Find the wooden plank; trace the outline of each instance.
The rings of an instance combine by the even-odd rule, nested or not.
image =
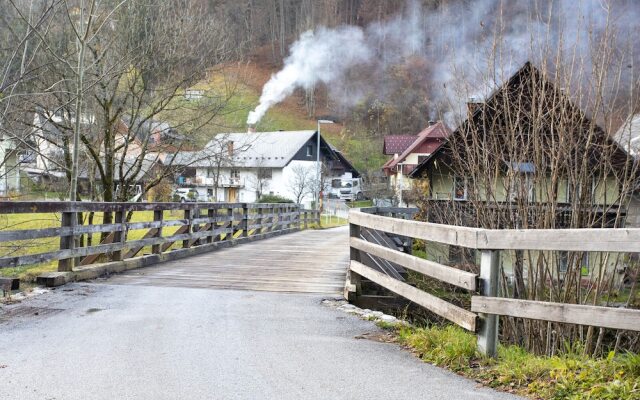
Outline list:
[[[93,264],[102,254],[98,253],[97,254],[93,254],[86,257],[81,260],[80,265],[86,265]],[[100,244],[108,244],[113,243],[115,236],[115,232],[114,234],[113,232],[108,235],[105,238]]]
[[[19,278],[8,278],[0,277],[0,289],[5,290],[3,291],[19,290],[19,287],[20,283]]]
[[[413,256],[393,249],[363,240],[358,238],[353,237],[349,239],[351,247],[385,259],[417,272],[450,284],[472,291],[476,290],[477,275],[472,273]]]
[[[595,229],[549,229],[521,230],[483,230],[478,236],[478,248],[493,249],[570,251],[619,252],[640,252],[640,228],[626,228],[604,229],[593,228]]]
[[[349,222],[360,226],[404,236],[453,245],[471,248],[477,248],[477,242],[476,237],[478,229],[474,228],[452,226],[393,218],[369,214],[353,209],[349,213]]]
[[[439,298],[400,281],[389,277],[359,262],[352,260],[350,266],[351,271],[355,272],[360,275],[409,300],[445,318],[470,331],[476,331],[476,322],[477,316],[473,313],[464,309],[449,303]]]
[[[472,296],[471,311],[484,313],[548,321],[626,330],[640,331],[640,310],[596,306],[569,304],[527,300],[511,299],[494,297]]]

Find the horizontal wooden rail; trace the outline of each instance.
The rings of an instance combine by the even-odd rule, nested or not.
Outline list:
[[[468,329],[475,330],[475,319],[478,312],[478,347],[481,352],[493,356],[497,353],[499,315],[562,323],[594,326],[608,328],[640,331],[640,310],[501,298],[497,297],[500,275],[499,255],[501,250],[512,250],[639,253],[640,249],[640,229],[635,228],[579,229],[489,229],[455,226],[423,222],[403,219],[414,214],[414,209],[404,213],[402,209],[373,207],[349,211],[349,220],[351,227],[351,265],[345,288],[345,296],[349,297],[361,290],[359,275]],[[362,229],[384,232],[402,237],[480,250],[480,274],[476,275],[404,253],[392,248],[368,241],[360,233]],[[373,269],[360,262],[363,255],[382,259],[440,281],[478,292],[479,296],[472,296],[471,311],[467,311]]]
[[[400,265],[404,267],[442,281],[472,291],[476,291],[478,275],[451,267],[417,257],[373,243],[360,239],[351,237],[350,240],[351,247],[382,258]]]
[[[451,245],[482,250],[533,250],[566,251],[619,252],[640,252],[640,228],[548,229],[514,230],[502,229],[495,230],[446,225],[416,221],[412,221],[376,215],[357,210],[350,210],[349,217],[350,223],[364,227],[409,237]]]
[[[492,297],[472,296],[471,310],[476,312],[556,322],[592,326],[607,328],[640,331],[640,310],[597,306],[571,304]]]
[[[269,237],[273,233],[285,233],[306,227],[306,223],[318,219],[318,211],[300,209],[298,205],[291,204],[203,203],[103,203],[81,202],[0,202],[0,214],[58,214],[61,226],[38,229],[17,229],[0,231],[0,246],[9,249],[15,249],[16,253],[7,250],[4,257],[0,257],[0,268],[30,265],[59,260],[61,271],[69,271],[73,260],[81,260],[79,265],[88,265],[99,260],[118,261],[135,256],[149,245],[154,254],[162,253],[181,244],[183,249],[222,240],[231,241],[239,238],[267,234],[259,237]],[[31,254],[23,254],[24,241],[45,239],[49,243],[59,237],[61,247]],[[90,212],[113,212],[113,223],[85,225],[77,223],[79,215]],[[126,222],[127,216],[140,211],[152,211],[153,220],[147,221]],[[102,233],[103,242],[89,246],[79,246],[81,236]],[[164,211],[183,212],[179,219],[164,219]],[[140,238],[135,240],[130,239],[130,231],[146,230]],[[163,235],[164,227],[178,227],[171,235]]]
[[[476,331],[476,314],[454,305],[428,293],[379,272],[355,260],[351,260],[350,266],[350,270],[419,305],[447,319],[468,330],[472,331]]]

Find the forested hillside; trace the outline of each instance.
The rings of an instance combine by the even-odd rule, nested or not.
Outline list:
[[[544,70],[556,84],[568,89],[577,102],[608,131],[613,133],[626,117],[638,110],[638,74],[633,72],[640,55],[640,44],[637,40],[639,13],[632,0],[605,3],[597,1],[567,2],[540,0],[530,2],[451,0],[216,0],[144,2],[140,1],[88,1],[83,12],[79,1],[0,0],[2,7],[0,47],[2,133],[33,148],[29,135],[35,110],[48,110],[66,116],[57,127],[70,145],[78,132],[83,154],[75,164],[87,174],[98,174],[107,187],[126,171],[117,163],[98,156],[120,152],[114,136],[121,118],[130,118],[140,126],[129,127],[132,137],[144,137],[144,120],[166,119],[191,140],[180,145],[197,148],[215,132],[245,130],[248,114],[259,105],[267,112],[257,126],[258,130],[314,128],[317,118],[329,118],[340,123],[323,127],[333,143],[342,148],[360,169],[378,170],[384,160],[380,153],[382,137],[387,134],[416,134],[431,120],[443,120],[453,128],[466,116],[466,101],[471,97],[480,100],[528,60]],[[278,93],[281,99],[262,102],[263,87],[278,70],[297,74]],[[69,146],[52,162],[71,179],[75,155]],[[77,105],[82,112],[95,116],[93,133],[80,134],[82,124],[74,120]],[[185,89],[204,89],[205,100],[191,103],[184,99]],[[105,193],[105,200],[115,199],[115,193]],[[144,156],[133,162],[135,172]]]

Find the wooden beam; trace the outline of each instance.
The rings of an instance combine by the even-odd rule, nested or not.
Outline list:
[[[473,296],[471,306],[472,311],[484,313],[556,322],[625,330],[640,331],[640,310],[584,305],[568,304],[549,302],[491,297]]]
[[[352,260],[350,266],[350,270],[415,303],[445,318],[470,331],[476,331],[476,322],[477,316],[473,313],[464,309],[449,303],[435,296],[392,278],[373,269],[359,262]]]
[[[476,290],[477,275],[472,273],[413,256],[396,250],[357,238],[352,237],[350,240],[351,247],[385,259],[417,272],[450,284],[472,291]]]
[[[349,213],[349,222],[355,224],[368,228],[414,238],[470,248],[476,248],[477,242],[476,238],[477,232],[477,228],[471,228],[430,223],[400,219],[369,214],[352,209]]]
[[[561,251],[618,252],[638,252],[640,248],[640,228],[610,228],[552,229],[489,229],[464,227],[406,220],[376,215],[353,209],[349,212],[349,222],[368,228],[424,240],[453,245],[484,250],[538,250]]]

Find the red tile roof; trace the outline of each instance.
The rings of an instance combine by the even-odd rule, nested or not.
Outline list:
[[[432,152],[449,136],[450,132],[446,126],[441,122],[438,122],[426,128],[415,137],[413,143],[403,151],[401,155],[396,158],[390,160],[384,165],[383,169],[390,169],[394,167],[399,163],[402,163],[406,158],[406,157],[412,153],[417,152],[428,154]]]
[[[383,154],[388,155],[400,154],[403,152],[416,140],[417,136],[415,135],[388,135],[384,137]]]

